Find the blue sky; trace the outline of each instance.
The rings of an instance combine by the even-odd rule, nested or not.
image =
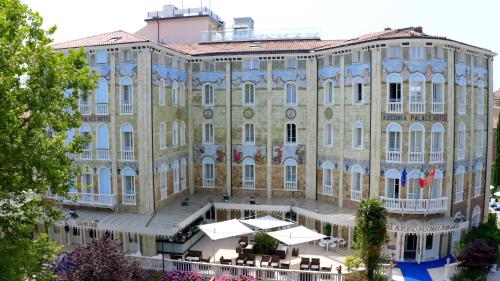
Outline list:
[[[426,34],[443,35],[449,38],[500,52],[500,23],[497,19],[500,15],[500,0],[418,0],[414,1],[398,0],[329,0],[206,0],[79,0],[21,0],[34,10],[39,11],[48,25],[58,25],[58,30],[55,35],[56,43],[120,29],[133,33],[144,25],[144,19],[148,11],[161,10],[163,4],[173,4],[179,7],[199,7],[202,1],[204,6],[209,6],[231,26],[233,17],[250,16],[255,20],[255,29],[299,28],[304,27],[320,27],[322,39],[342,39],[353,38],[359,35],[381,30],[386,27],[397,28],[412,26],[422,26]],[[500,85],[500,58],[495,58],[494,87],[496,90]]]

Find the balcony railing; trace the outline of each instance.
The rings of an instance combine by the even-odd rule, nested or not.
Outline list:
[[[133,113],[133,105],[131,104],[121,104],[120,110],[120,114],[125,115],[132,115]]]
[[[215,180],[212,178],[204,178],[203,181],[203,186],[206,187],[210,187],[208,188],[215,187]]]
[[[80,155],[80,159],[83,160],[91,160],[92,158],[92,150],[88,149],[84,149],[81,153]]]
[[[90,105],[86,104],[80,104],[79,106],[79,110],[82,115],[89,115],[91,114]]]
[[[166,199],[168,196],[168,191],[166,186],[162,187],[161,186],[160,193],[161,193],[160,195],[161,197],[160,196],[161,200],[162,200]]]
[[[70,106],[66,106],[68,107],[64,107],[63,111],[69,114],[73,114],[73,112],[74,112],[72,107]]]
[[[121,160],[124,161],[133,161],[134,159],[134,151],[132,150],[125,150],[121,151]]]
[[[117,198],[116,194],[104,194],[84,193],[70,192],[67,197],[54,196],[50,194],[46,197],[50,198],[60,200],[63,204],[73,204],[90,206],[97,207],[112,207],[116,206],[117,202]]]
[[[136,194],[129,194],[125,193],[124,195],[123,193],[122,204],[125,205],[136,205]]]
[[[410,113],[425,113],[425,103],[421,102],[410,102]]]
[[[409,152],[408,158],[408,162],[411,163],[423,163],[424,161],[424,153],[422,152]]]
[[[403,106],[402,102],[388,102],[387,105],[387,112],[390,113],[402,113],[403,111]]]
[[[109,114],[108,109],[108,105],[107,103],[105,104],[96,104],[96,115],[107,115]]]
[[[109,149],[97,149],[97,159],[100,160],[109,160]]]
[[[465,158],[465,149],[459,149],[458,152],[458,160],[461,160]]]
[[[444,160],[444,154],[441,150],[441,152],[431,152],[430,155],[430,162],[433,163],[442,163]]]
[[[437,213],[446,212],[447,208],[447,197],[443,197],[435,199],[405,199],[391,198],[381,197],[381,199],[384,203],[385,208],[390,212],[395,213],[405,213],[422,214]]]
[[[434,102],[432,104],[432,113],[439,114],[440,114],[444,113],[444,103],[440,103]]]
[[[462,191],[457,191],[455,195],[455,202],[453,203],[459,203],[463,202],[464,196],[464,192]]]
[[[286,190],[293,191],[297,190],[297,182],[295,181],[285,181],[285,184],[284,189]]]
[[[217,30],[202,32],[202,42],[213,42],[236,41],[255,41],[275,39],[316,39],[320,37],[320,29],[311,27],[309,28],[302,28],[298,29],[294,28],[282,29],[265,29],[261,30],[249,29],[233,29]]]
[[[362,195],[361,191],[351,191],[351,200],[354,201],[361,201],[362,197]]]
[[[389,162],[401,162],[401,152],[399,151],[388,151],[386,154],[386,161]]]
[[[331,195],[332,193],[332,185],[330,184],[324,184],[323,187],[323,194]]]
[[[253,180],[243,180],[243,188],[246,189],[255,189],[255,181]]]

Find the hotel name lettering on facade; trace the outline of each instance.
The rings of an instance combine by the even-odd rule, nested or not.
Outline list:
[[[447,116],[444,114],[384,114],[383,116],[383,120],[386,121],[413,121],[418,122],[423,121],[434,122],[447,121]]]
[[[109,116],[83,116],[82,119],[83,122],[111,122]]]

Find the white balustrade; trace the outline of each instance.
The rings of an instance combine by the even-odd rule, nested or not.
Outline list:
[[[398,213],[439,213],[447,211],[447,197],[443,197],[434,199],[407,199],[391,198],[381,197],[385,207],[389,212]]]
[[[212,178],[204,178],[203,181],[203,186],[206,187],[215,187],[215,180]]]
[[[351,200],[354,201],[361,201],[362,197],[362,195],[361,191],[351,191]]]
[[[440,114],[444,113],[444,103],[440,102],[441,103],[433,102],[432,105],[432,113],[436,114]]]
[[[331,195],[332,193],[332,185],[330,184],[324,184],[323,187],[323,194]]]
[[[80,104],[79,106],[79,110],[82,115],[89,115],[91,114],[90,105],[86,104]]]
[[[401,113],[404,111],[402,110],[403,106],[402,102],[388,102],[387,105],[387,113]]]
[[[109,160],[109,149],[97,149],[97,159],[100,160]]]
[[[460,262],[457,262],[453,263],[449,263],[445,264],[444,273],[444,280],[451,280],[458,272],[459,274],[460,269],[459,264],[460,266]]]
[[[136,194],[129,194],[125,193],[124,195],[123,193],[122,204],[125,205],[136,205]]]
[[[132,115],[133,113],[133,105],[131,104],[121,104],[120,110],[120,114],[125,115]]]
[[[441,152],[431,152],[430,155],[430,162],[433,163],[442,163],[444,160],[444,154],[441,150]]]
[[[388,151],[386,154],[386,161],[389,162],[401,162],[401,152],[399,151]]]
[[[425,113],[425,103],[421,102],[410,102],[410,113]]]
[[[121,153],[121,160],[124,161],[133,161],[134,159],[134,151],[132,150],[122,150]]]
[[[82,151],[80,155],[80,159],[83,160],[91,160],[92,158],[92,150],[90,149],[86,149]]]
[[[97,115],[107,115],[109,114],[108,109],[108,105],[107,103],[105,104],[96,104],[96,110],[95,108],[96,114]]]
[[[295,181],[285,181],[285,184],[284,189],[286,190],[293,191],[297,190],[297,182]]]
[[[423,163],[424,161],[424,153],[422,152],[409,152],[408,158],[408,162],[411,163]]]
[[[243,180],[243,188],[246,189],[255,189],[255,181],[253,180]]]
[[[74,204],[91,206],[98,207],[111,207],[115,206],[117,202],[116,198],[117,198],[116,194],[106,194],[86,193],[70,192],[67,197],[49,195],[48,197],[61,201],[65,204]]]

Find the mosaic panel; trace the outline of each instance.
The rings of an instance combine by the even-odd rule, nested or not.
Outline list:
[[[254,70],[254,71],[233,72],[232,75],[232,85],[236,87],[240,87],[241,86],[245,83],[249,82],[253,83],[256,89],[266,89],[267,87],[267,72],[265,71]]]
[[[383,61],[383,74],[382,81],[386,81],[387,76],[393,73],[400,73],[404,81],[408,80],[411,75],[415,73],[423,73],[428,81],[432,80],[433,74],[442,74],[446,80],[447,74],[447,62],[442,60],[412,60],[408,61],[406,60],[391,59]]]
[[[213,85],[214,89],[225,89],[226,87],[226,79],[225,72],[219,71],[213,71],[209,72],[197,72],[192,74],[193,88],[196,89],[201,90],[203,84],[207,83],[211,83]]]
[[[183,71],[180,71],[176,69],[168,68],[165,66],[155,64],[154,66],[153,64],[153,74],[152,78],[153,82],[155,85],[159,85],[160,80],[163,78],[165,82],[165,85],[171,85],[173,81],[184,82],[188,81],[187,80],[187,72]]]
[[[274,165],[282,165],[286,159],[291,158],[296,160],[298,165],[302,165],[305,164],[305,145],[273,145],[272,160]]]
[[[276,70],[272,72],[273,85],[272,83],[272,88],[284,88],[284,85],[288,82],[294,82],[297,84],[298,88],[306,88],[306,74],[305,70]]]
[[[249,157],[253,159],[257,165],[264,164],[266,163],[266,145],[233,145],[232,149],[233,151],[233,164],[240,164],[244,159]]]

